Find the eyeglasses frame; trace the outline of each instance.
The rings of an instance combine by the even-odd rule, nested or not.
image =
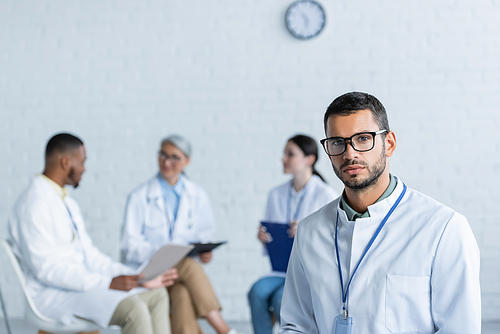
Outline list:
[[[173,164],[176,164],[181,161],[182,158],[175,155],[169,155],[164,152],[160,150],[158,153],[159,159],[163,161],[164,162],[169,161]],[[162,155],[166,156],[164,157],[166,158],[162,158]]]
[[[374,148],[375,144],[375,139],[376,135],[381,134],[385,132],[389,133],[389,130],[385,129],[384,129],[374,132],[360,132],[355,134],[350,137],[345,138],[343,137],[331,137],[325,138],[320,140],[321,145],[328,156],[338,156],[344,154],[347,148],[348,141],[351,146],[355,151],[360,152],[366,152],[370,151]],[[352,138],[362,134],[371,134],[373,137],[373,143],[371,148],[366,150],[360,150],[356,148],[355,147],[352,141]],[[343,151],[341,153],[333,155],[328,153],[328,152],[324,144],[327,140],[331,140],[329,139],[343,139],[345,143]]]

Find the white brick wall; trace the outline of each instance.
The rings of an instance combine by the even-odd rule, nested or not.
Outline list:
[[[365,90],[380,98],[388,110],[392,127],[396,132],[400,144],[392,161],[392,170],[408,184],[467,215],[481,249],[484,319],[500,319],[500,227],[497,210],[500,166],[498,133],[500,96],[500,3],[496,1],[417,0],[403,1],[322,1],[328,14],[325,32],[309,42],[292,39],[284,27],[284,14],[291,0],[109,1],[50,1],[4,0],[0,2],[0,232],[3,238],[9,209],[31,177],[42,169],[44,145],[54,132],[71,131],[84,138],[88,154],[87,172],[79,189],[73,193],[82,208],[94,241],[103,251],[117,259],[119,231],[127,193],[156,172],[156,152],[160,138],[173,132],[183,134],[194,143],[194,155],[187,174],[209,192],[218,224],[217,238],[230,243],[216,252],[214,261],[206,268],[224,307],[225,318],[238,321],[249,317],[245,294],[253,281],[268,270],[267,259],[261,257],[255,232],[269,189],[288,178],[282,175],[280,160],[285,139],[299,131],[321,139],[323,111],[333,98],[349,90]],[[22,315],[22,295],[4,253],[0,251],[0,281],[12,316]],[[318,168],[338,190],[342,189],[323,155]]]

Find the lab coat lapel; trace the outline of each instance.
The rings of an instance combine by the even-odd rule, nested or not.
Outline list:
[[[367,208],[369,212],[371,217],[381,220],[384,218],[387,213],[397,200],[403,190],[403,182],[399,177],[396,187],[390,196],[383,200],[372,205]]]
[[[184,182],[184,190],[180,198],[179,204],[179,208],[177,214],[176,224],[176,228],[174,231],[174,236],[176,229],[182,227],[188,229],[192,228],[191,214],[190,210],[191,194],[192,190],[187,182]]]
[[[51,203],[55,203],[53,205],[57,207],[58,211],[64,212],[64,210],[66,210],[64,201],[63,200],[56,191],[49,183],[49,182],[40,176],[37,176],[33,181],[35,189],[36,188],[38,188],[42,190],[44,194],[51,197]],[[68,216],[68,221],[69,219],[69,213]]]
[[[72,239],[76,237],[76,232],[70,216],[70,209],[52,186],[42,177],[38,176],[33,181],[34,187],[42,190],[44,194],[51,197],[50,204],[52,207],[52,213],[57,216],[57,221],[59,221],[60,228],[58,232],[65,235],[69,238],[71,236]],[[63,232],[67,230],[67,233]]]
[[[359,219],[356,222],[353,239],[353,260],[355,261],[356,265],[369,242],[375,234],[382,221],[389,212],[403,191],[403,182],[398,179],[397,186],[389,197],[368,207],[368,209],[371,217]],[[396,217],[398,215],[393,212],[382,229],[379,235],[372,245],[372,249],[368,252],[364,261],[368,260],[372,254],[376,253],[379,245],[384,242],[384,236],[390,231],[393,224],[398,224]],[[401,203],[394,209],[397,210]],[[355,245],[355,240],[359,244]]]
[[[162,196],[161,187],[157,176],[150,181],[147,197],[148,195],[148,201],[154,203],[156,208],[162,213],[161,216],[163,220],[164,224],[166,224],[167,220],[164,202]]]
[[[341,263],[342,269],[342,273],[344,284],[344,290],[351,276],[351,272],[353,264],[352,263],[353,256],[352,255],[354,234],[350,231],[354,228],[353,226],[354,222],[349,222],[345,211],[340,208],[340,199],[337,206],[338,218],[337,234],[338,232],[338,244],[339,256]],[[334,226],[332,234],[332,239],[336,238],[335,237],[335,225]],[[335,216],[333,223],[336,224],[337,214]],[[335,263],[338,271],[338,263],[336,260]]]
[[[339,230],[349,228],[349,224],[354,224],[353,228],[351,241],[339,239],[339,249],[341,257],[350,254],[350,258],[344,260],[342,263],[349,262],[349,278],[361,259],[361,257],[374,234],[385,216],[397,200],[403,190],[403,185],[402,181],[398,179],[398,183],[392,194],[387,198],[368,207],[370,217],[364,218],[359,218],[353,223],[348,221],[347,216],[344,210],[340,209],[340,200],[338,205],[339,215]],[[363,261],[367,261],[378,245],[383,240],[384,230],[388,228],[387,224],[391,224],[390,218],[377,239]],[[361,271],[363,264],[360,264]]]

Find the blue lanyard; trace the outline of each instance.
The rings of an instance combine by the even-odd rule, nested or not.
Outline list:
[[[287,218],[286,222],[288,223],[292,221],[291,218],[292,215],[291,210],[291,201],[292,193],[293,189],[291,187],[288,194],[287,203],[287,210],[286,215],[287,213]],[[298,202],[295,212],[293,216],[293,220],[296,221],[298,218],[303,202],[305,196],[308,189],[304,189],[304,192]],[[294,185],[290,186],[293,187],[293,186]]]
[[[167,225],[169,230],[169,239],[171,242],[173,234],[173,233],[175,226],[175,220],[173,208],[171,208],[168,202],[165,197],[163,202],[165,206],[165,216],[167,221]],[[172,219],[171,220],[169,215],[168,212],[169,207],[171,211],[172,215]]]
[[[166,218],[169,235],[169,239],[171,242],[173,235],[173,233],[175,228],[176,218],[174,214],[174,208],[171,208],[167,199],[164,195],[163,197],[164,211],[165,218]],[[172,218],[171,220],[169,214],[168,210],[171,210]]]
[[[171,223],[169,229],[169,240],[172,241],[173,236],[173,232],[175,228],[175,220],[172,222]]]
[[[174,212],[172,210],[172,220],[169,219],[169,216],[167,210],[167,206],[169,206],[168,202],[164,199],[165,210],[165,214],[169,231],[169,241],[172,241],[176,223],[178,217],[174,216]],[[188,221],[191,221],[192,217],[192,210],[190,206],[188,208]],[[181,199],[179,198],[178,208],[180,205],[180,201]]]
[[[401,201],[405,194],[408,187],[403,183],[403,190],[394,204],[388,212],[380,224],[374,235],[368,244],[365,250],[351,276],[347,285],[346,290],[344,294],[344,288],[342,274],[340,258],[339,254],[337,237],[338,227],[339,212],[337,210],[337,216],[335,228],[335,244],[339,273],[342,292],[342,296],[344,319],[348,318],[347,317],[347,310],[345,305],[347,300],[349,289],[354,276],[358,269],[362,261],[376,239],[389,218],[392,214]]]
[[[68,212],[69,216],[74,228],[75,232],[75,236],[78,240],[80,246],[84,259],[85,264],[88,270],[88,263],[85,251],[79,235],[78,229],[76,224],[74,221],[73,217],[69,208],[65,203],[66,208]]]

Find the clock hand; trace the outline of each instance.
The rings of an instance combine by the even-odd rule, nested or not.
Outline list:
[[[302,14],[301,13],[302,19],[303,17],[305,29],[307,29],[309,26],[309,20],[307,16],[308,15]]]

